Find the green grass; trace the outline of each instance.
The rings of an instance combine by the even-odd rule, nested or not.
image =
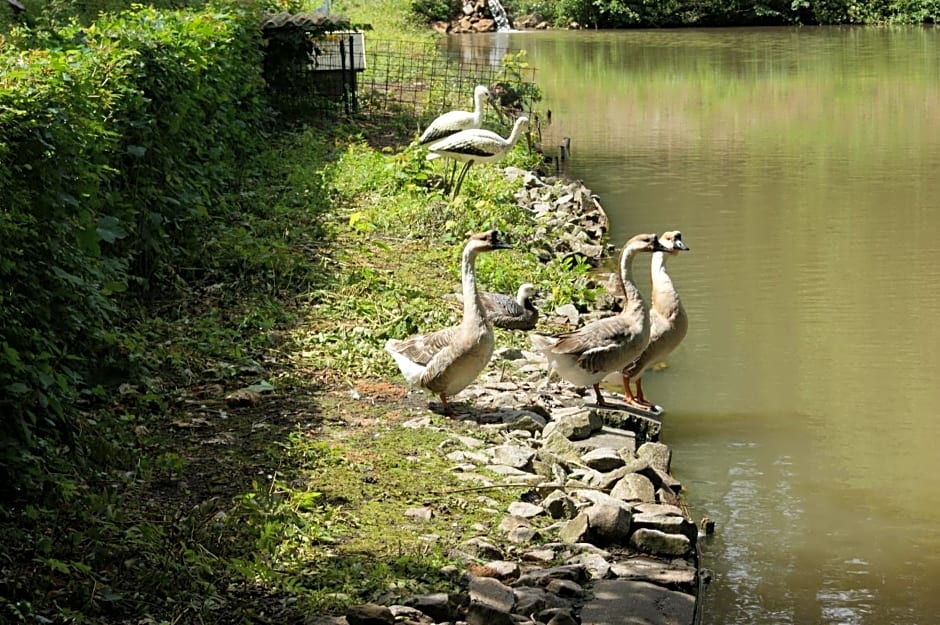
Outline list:
[[[47,481],[55,490],[30,496],[30,504],[2,510],[0,536],[8,546],[0,576],[0,620],[23,622],[115,623],[133,621],[160,623],[300,622],[311,614],[339,611],[348,604],[453,588],[453,580],[440,572],[453,545],[474,535],[474,524],[490,529],[497,518],[482,507],[451,471],[440,446],[459,425],[429,412],[422,397],[408,394],[394,365],[381,348],[386,339],[454,323],[461,311],[444,296],[459,289],[459,254],[467,231],[499,227],[518,248],[479,259],[481,285],[512,293],[522,281],[533,281],[557,302],[591,300],[586,269],[541,264],[529,250],[536,241],[537,225],[511,201],[515,187],[494,166],[473,167],[461,196],[452,204],[438,187],[439,165],[430,163],[401,136],[399,148],[373,147],[359,127],[335,128],[306,127],[274,137],[249,178],[225,200],[242,204],[241,219],[205,243],[206,265],[179,298],[151,302],[124,338],[147,354],[139,377],[128,379],[112,399],[91,401],[75,426],[86,462]],[[226,403],[227,394],[261,382],[275,390],[240,405]],[[529,167],[537,157],[520,144],[508,162]],[[430,522],[405,518],[404,510],[422,505],[435,512]],[[437,428],[411,429],[401,425],[411,417],[431,415]],[[485,492],[503,510],[518,492],[499,489]],[[525,337],[498,330],[498,345],[522,345]]]

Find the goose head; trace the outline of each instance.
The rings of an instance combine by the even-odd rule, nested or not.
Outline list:
[[[660,243],[667,248],[667,252],[671,255],[676,255],[681,251],[688,251],[691,249],[683,242],[681,232],[677,230],[673,231],[664,232],[659,238]]]
[[[624,246],[623,251],[623,256],[631,256],[639,252],[656,252],[658,251],[667,252],[671,250],[661,243],[655,233],[648,234],[638,234],[631,238]]]
[[[466,249],[473,253],[479,253],[502,249],[511,249],[510,245],[501,241],[499,237],[499,233],[496,229],[478,233],[471,235],[466,245]]]
[[[477,85],[474,89],[474,99],[481,102],[488,101],[492,101],[492,96],[490,90],[486,86],[482,85]]]
[[[538,293],[536,287],[530,283],[524,283],[520,285],[517,294],[517,299],[521,304],[535,297]]]

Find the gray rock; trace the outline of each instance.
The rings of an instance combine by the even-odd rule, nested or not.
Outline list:
[[[582,452],[602,448],[609,448],[617,450],[622,453],[632,453],[636,445],[636,438],[634,433],[627,430],[618,429],[604,426],[597,430],[588,438],[581,440],[572,439],[576,447],[582,450]]]
[[[674,493],[681,491],[681,483],[669,474],[651,465],[637,472],[647,477],[653,484],[655,489],[663,488],[671,491]]]
[[[620,505],[606,504],[593,505],[585,510],[588,520],[590,534],[600,545],[617,544],[625,544],[629,536],[631,525],[631,514]]]
[[[675,506],[679,506],[679,499],[678,495],[669,489],[665,488],[660,488],[656,493],[656,500],[658,503],[671,505]]]
[[[654,529],[641,528],[635,531],[630,538],[630,546],[642,552],[662,556],[683,556],[691,552],[692,544],[688,537],[681,534],[670,534]]]
[[[391,605],[389,608],[396,619],[396,623],[406,623],[418,625],[432,625],[436,619],[415,608],[404,605]],[[440,620],[447,620],[446,618]]]
[[[546,586],[546,590],[562,598],[579,599],[584,595],[584,590],[581,585],[571,580],[563,579],[551,579]]]
[[[476,449],[481,447],[486,443],[482,440],[474,437],[467,436],[457,435],[454,438],[466,447],[470,449]]]
[[[546,462],[558,463],[558,459],[563,463],[579,462],[582,454],[580,450],[561,432],[549,430],[551,423],[546,426],[543,436],[542,447],[539,452],[539,458]]]
[[[505,477],[522,478],[532,477],[534,474],[507,465],[499,464],[492,464],[485,467],[488,470],[492,472]]]
[[[625,501],[651,502],[655,502],[655,491],[653,485],[647,477],[636,473],[632,473],[625,476],[619,481],[615,485],[611,491],[611,496]]]
[[[608,472],[603,473],[595,471],[585,476],[585,481],[590,487],[608,491],[621,479],[628,474],[633,472],[630,467],[623,466]]]
[[[577,512],[575,501],[561,490],[554,490],[542,501],[542,506],[553,519],[570,519],[574,517]]]
[[[464,542],[461,546],[466,551],[479,558],[491,560],[502,559],[503,555],[500,549],[489,541],[479,537],[475,537]]]
[[[648,442],[643,444],[636,450],[637,457],[645,459],[654,467],[666,473],[669,473],[671,464],[671,450],[667,445],[655,442]]]
[[[433,517],[433,512],[430,508],[424,507],[419,508],[410,508],[404,511],[404,516],[427,521]]]
[[[531,466],[531,461],[536,456],[536,451],[528,447],[513,445],[502,445],[492,448],[494,461],[498,464],[509,466],[518,469],[523,470]]]
[[[590,527],[588,517],[586,513],[582,512],[566,523],[559,532],[559,537],[563,542],[571,544],[582,542],[587,539]]]
[[[582,490],[577,490],[573,491],[572,495],[583,501],[598,505],[604,504],[620,506],[627,512],[632,513],[633,507],[632,503],[619,499],[600,491],[586,489]]]
[[[515,625],[515,621],[508,611],[503,611],[495,607],[485,604],[471,602],[467,609],[466,620],[467,625]]]
[[[554,561],[557,556],[555,550],[550,548],[542,548],[525,551],[522,555],[522,560],[528,562],[532,562],[545,564]]]
[[[532,518],[541,514],[545,514],[545,510],[540,506],[525,502],[518,501],[510,504],[508,508],[508,511],[511,515],[524,518]]]
[[[516,605],[514,609],[514,613],[528,616],[534,613],[539,613],[547,609],[562,609],[566,608],[570,609],[571,604],[560,597],[541,588],[530,586],[518,586],[514,588],[516,601]]]
[[[685,516],[681,508],[679,506],[657,503],[641,503],[635,505],[634,509],[636,513],[643,514],[648,514],[666,516]]]
[[[541,432],[546,427],[547,421],[544,416],[532,411],[524,410],[513,410],[504,415],[504,422],[508,431],[525,431],[534,434]]]
[[[602,579],[607,578],[611,571],[611,565],[606,558],[598,554],[592,553],[582,553],[568,559],[565,563],[578,565],[582,566],[587,572],[590,579]]]
[[[518,578],[520,571],[520,567],[518,563],[504,560],[495,560],[485,563],[485,568],[492,572],[492,576],[501,581]]]
[[[577,326],[581,317],[580,313],[573,304],[568,303],[554,309],[553,313],[555,316],[564,317],[570,326]]]
[[[592,589],[594,597],[583,605],[581,613],[581,622],[585,625],[689,625],[693,619],[695,601],[693,596],[681,592],[665,589],[647,582],[615,579],[598,581]]]
[[[501,348],[494,351],[493,358],[497,360],[502,360],[515,361],[525,359],[522,351],[516,348]]]
[[[658,530],[670,534],[681,534],[685,536],[694,544],[697,538],[698,530],[694,523],[681,516],[669,515],[641,514],[635,514],[633,517],[633,527],[636,529],[645,528]]]
[[[525,544],[533,542],[538,535],[538,532],[534,529],[530,527],[524,527],[520,526],[510,531],[507,536],[510,543],[517,544]]]
[[[585,570],[582,566],[566,564],[559,566],[547,568],[532,569],[524,571],[516,583],[517,588],[521,586],[533,586],[544,587],[553,579],[566,579],[580,583],[584,583],[587,579],[587,575]]]
[[[445,457],[449,460],[456,463],[469,462],[477,464],[485,464],[490,462],[490,458],[486,455],[482,453],[463,450],[458,450],[453,452],[448,453]]]
[[[346,619],[349,625],[394,625],[395,619],[394,615],[388,607],[372,604],[363,604],[350,607],[346,613]]]
[[[582,406],[557,409],[551,413],[551,421],[546,425],[543,435],[548,438],[553,433],[558,432],[571,441],[576,441],[588,438],[593,433],[601,429],[603,424],[596,409]]]
[[[547,625],[579,625],[579,621],[574,616],[573,612],[571,610],[559,609],[553,613],[548,611],[543,611],[538,614],[538,622],[542,623],[543,621]]]
[[[506,517],[500,522],[499,529],[504,532],[508,533],[520,527],[531,527],[530,521],[526,518],[519,516],[512,515]]]
[[[611,427],[635,432],[636,438],[640,445],[646,442],[653,441],[658,441],[661,432],[662,424],[657,420],[639,416],[624,410],[608,409],[601,409],[600,414],[605,424]]]
[[[695,567],[682,559],[674,559],[669,561],[641,556],[631,558],[611,564],[610,570],[613,575],[619,578],[645,581],[668,587],[689,590],[693,590],[696,577]]]
[[[589,467],[601,473],[605,473],[624,466],[624,460],[615,449],[601,447],[593,450],[582,456],[582,462]]]
[[[426,615],[437,622],[453,620],[456,616],[455,611],[455,607],[447,593],[434,593],[414,596],[407,601],[407,606],[417,610]],[[396,611],[393,605],[392,610]],[[394,616],[398,617],[397,612]]]
[[[469,595],[471,603],[476,603],[490,606],[502,612],[509,613],[515,605],[515,597],[512,588],[493,578],[485,577],[471,576],[469,586]]]
[[[345,616],[320,616],[304,620],[304,625],[348,625],[348,622]]]

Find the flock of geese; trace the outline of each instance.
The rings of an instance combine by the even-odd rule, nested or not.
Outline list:
[[[610,374],[621,375],[626,406],[655,414],[662,411],[645,399],[642,387],[643,372],[673,351],[687,334],[688,318],[666,267],[667,258],[689,250],[678,230],[661,234],[638,234],[627,241],[620,254],[618,274],[625,300],[619,314],[599,319],[571,331],[550,335],[533,333],[530,337],[534,349],[545,356],[551,372],[579,387],[594,387],[597,405],[616,407],[605,400],[599,385]],[[516,298],[498,293],[478,292],[474,262],[479,254],[511,248],[495,229],[471,235],[463,248],[461,264],[463,316],[460,324],[429,333],[388,340],[385,347],[409,384],[438,395],[447,414],[455,414],[447,399],[470,385],[488,364],[495,348],[493,326],[514,330],[534,330],[539,315],[532,302],[537,290],[532,284],[521,284]],[[419,138],[419,144],[430,143],[430,152],[465,163],[453,195],[472,163],[495,161],[511,149],[526,118],[519,117],[508,140],[480,128],[486,88],[479,85],[474,92],[475,111],[452,111],[436,119]],[[651,304],[648,308],[632,274],[636,255],[651,252]]]
[[[534,349],[546,357],[550,370],[579,387],[593,386],[598,406],[612,406],[601,393],[600,384],[607,375],[617,373],[622,376],[625,403],[630,407],[653,413],[659,412],[643,395],[642,376],[649,367],[669,355],[681,342],[687,333],[688,319],[676,289],[666,269],[666,259],[689,249],[678,230],[659,235],[639,233],[624,244],[619,261],[619,275],[625,300],[619,314],[594,321],[572,331],[551,335],[533,333],[530,337]],[[458,393],[472,383],[489,362],[495,347],[493,327],[528,330],[534,328],[539,314],[531,302],[536,290],[532,284],[522,284],[516,298],[496,293],[480,293],[477,288],[475,261],[479,254],[510,248],[495,229],[472,235],[464,246],[461,261],[463,316],[460,324],[435,331],[387,341],[385,349],[392,356],[406,380],[412,385],[437,394],[448,414],[454,414],[446,398]],[[639,253],[652,253],[651,272],[652,283],[651,304],[648,308],[633,276],[633,261]]]
[[[448,158],[454,161],[454,169],[451,179],[456,172],[456,163],[461,161],[464,165],[456,181],[450,180],[447,184],[452,190],[452,197],[456,197],[469,168],[475,163],[488,163],[498,161],[511,151],[519,139],[528,120],[527,116],[520,116],[515,121],[510,135],[505,138],[490,130],[482,129],[485,102],[491,99],[491,93],[484,85],[477,85],[474,91],[474,111],[451,111],[436,118],[419,137],[417,142],[419,146],[426,146],[428,151],[427,159]]]

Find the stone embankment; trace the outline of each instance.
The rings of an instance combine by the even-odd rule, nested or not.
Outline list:
[[[595,408],[581,390],[559,381],[548,381],[542,356],[519,349],[499,349],[478,381],[453,399],[458,408],[466,401],[461,419],[476,422],[480,435],[452,434],[441,450],[478,505],[501,517],[497,532],[479,526],[479,534],[459,545],[453,554],[466,565],[448,571],[463,591],[414,596],[393,605],[358,605],[342,617],[316,621],[317,625],[433,624],[506,625],[534,623],[553,625],[691,625],[696,619],[696,599],[700,585],[696,545],[700,533],[681,505],[682,484],[671,475],[671,450],[659,441],[662,422],[613,408]],[[548,257],[578,254],[595,263],[610,251],[604,240],[608,222],[596,197],[579,182],[546,179],[512,169],[509,176],[526,176],[516,200],[534,213],[547,231],[566,233],[546,238],[558,244],[535,253]],[[504,510],[486,492],[498,488],[514,489],[520,496]],[[437,427],[429,417],[419,417],[405,425],[417,428]],[[430,508],[415,508],[403,512],[414,519],[430,518]]]
[[[461,4],[461,13],[451,21],[436,21],[431,24],[432,29],[440,33],[460,34],[490,32],[498,30],[497,22],[492,15],[489,5],[488,0],[464,0]],[[544,30],[552,27],[539,13],[532,13],[513,19],[509,16],[512,29],[521,30]],[[576,23],[570,23],[567,28],[579,30],[580,26]]]

